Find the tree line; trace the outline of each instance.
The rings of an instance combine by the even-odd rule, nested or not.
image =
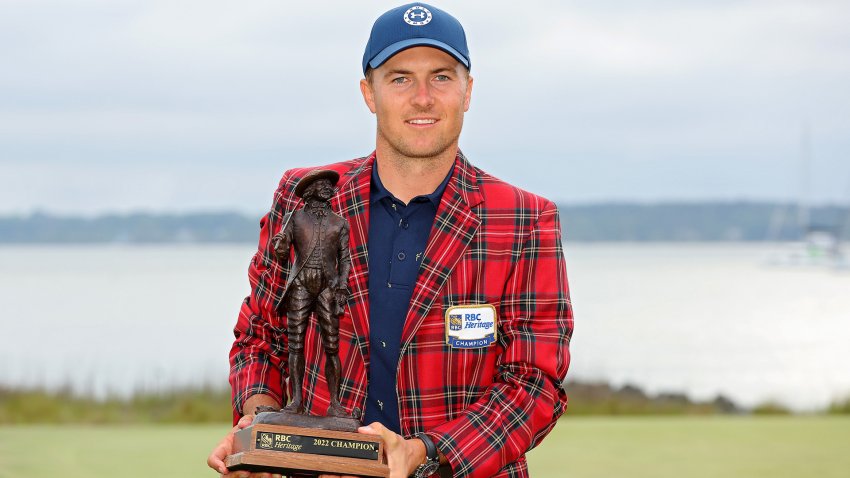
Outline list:
[[[847,241],[850,235],[850,207],[839,205],[824,205],[812,208],[802,216],[796,205],[785,203],[753,202],[668,202],[648,204],[629,203],[559,204],[559,211],[565,238],[569,241],[618,241],[641,242],[661,241],[684,242],[723,241],[797,241],[811,228],[827,231]],[[229,212],[215,212],[172,214],[145,213],[107,214],[94,217],[59,215],[41,212],[26,215],[0,216],[0,244],[173,243],[257,243],[261,213],[252,215]],[[800,217],[808,217],[801,225]]]

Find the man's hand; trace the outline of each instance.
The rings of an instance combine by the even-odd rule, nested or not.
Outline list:
[[[246,427],[252,423],[254,415],[246,415],[241,418],[237,424],[214,449],[208,458],[207,463],[209,467],[219,472],[223,477],[234,478],[281,478],[280,474],[260,473],[251,473],[247,471],[239,471],[229,472],[224,463],[225,456],[232,455],[234,434],[241,429]]]
[[[416,468],[421,464],[425,462],[426,452],[424,443],[419,438],[407,439],[399,435],[388,429],[378,422],[373,422],[367,426],[361,427],[357,430],[361,433],[379,436],[384,440],[384,450],[390,470],[389,478],[405,478],[411,475]]]
[[[378,422],[374,422],[367,426],[360,427],[357,431],[364,434],[380,436],[384,441],[384,451],[390,471],[389,478],[406,478],[411,475],[416,468],[425,461],[426,453],[424,444],[418,437],[408,440],[388,429]],[[353,476],[343,475],[345,476],[323,474],[318,478],[358,478]]]

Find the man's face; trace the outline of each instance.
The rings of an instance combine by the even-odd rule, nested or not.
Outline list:
[[[463,122],[463,117],[469,106],[473,81],[463,66],[449,54],[435,48],[421,46],[408,49],[396,54],[372,72],[371,81],[361,80],[361,90],[368,107],[377,117],[378,142],[386,145],[400,155],[411,158],[432,158],[457,145]]]
[[[334,188],[330,181],[326,179],[320,179],[311,184],[305,190],[303,196],[308,199],[321,199],[327,201],[333,196]]]

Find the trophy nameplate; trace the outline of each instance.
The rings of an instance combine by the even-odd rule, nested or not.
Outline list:
[[[289,474],[293,473],[310,474],[324,473],[384,477],[389,476],[389,470],[383,459],[383,443],[379,437],[357,433],[278,425],[258,424],[249,426],[237,432],[234,438],[234,454],[227,457],[225,464],[229,470],[246,470]]]

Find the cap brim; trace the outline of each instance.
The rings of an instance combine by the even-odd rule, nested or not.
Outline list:
[[[455,58],[469,70],[469,61],[455,49],[444,43],[439,41],[427,38],[413,38],[394,43],[385,48],[369,61],[368,66],[374,69],[380,66],[392,56],[403,50],[417,46],[431,46],[442,50],[451,55]]]

